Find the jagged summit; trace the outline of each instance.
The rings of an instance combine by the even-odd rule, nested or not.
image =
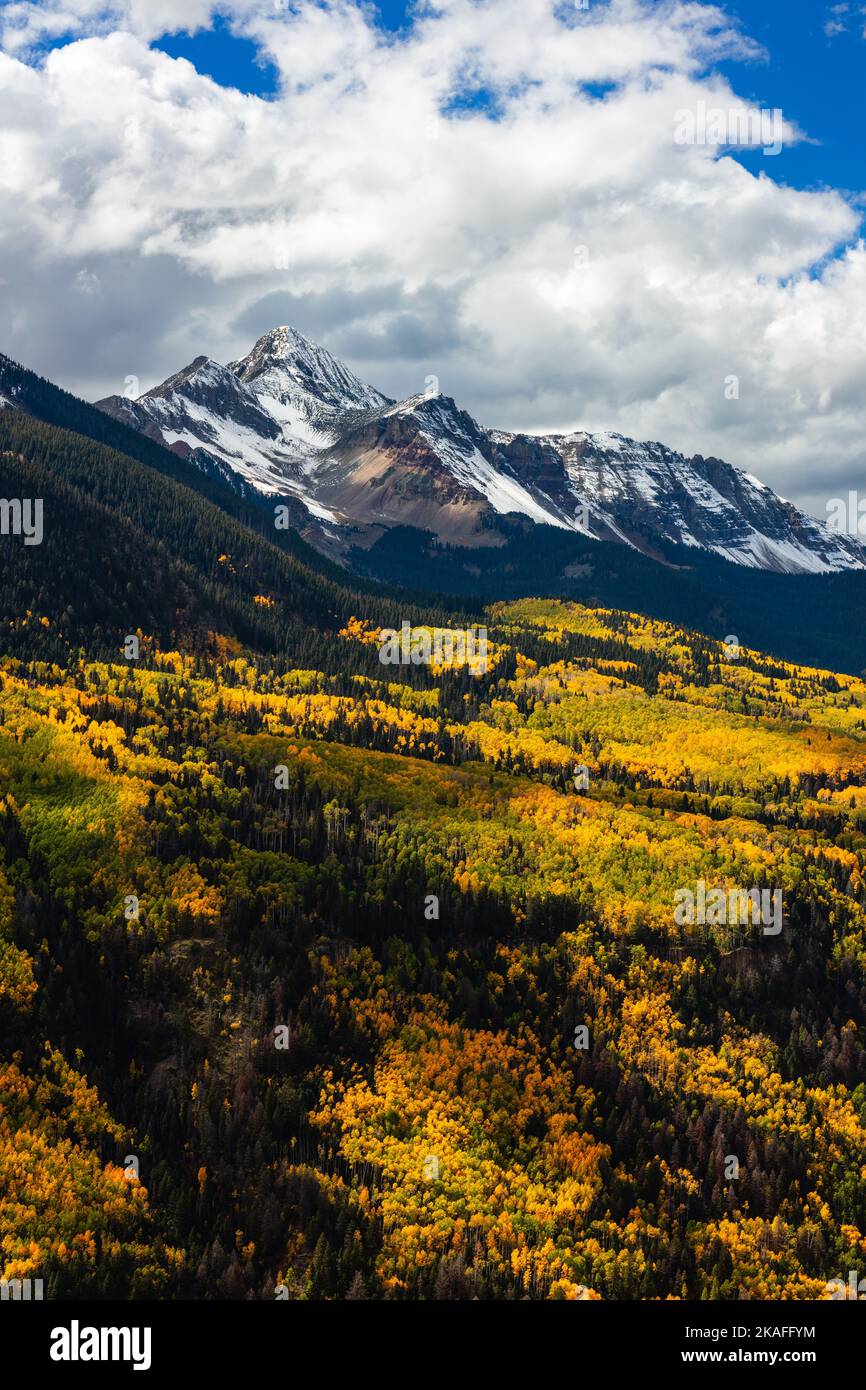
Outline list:
[[[343,363],[294,327],[280,326],[262,335],[247,356],[229,364],[230,370],[267,402],[268,409],[292,433],[312,444],[322,444],[339,431],[345,412],[376,409],[390,403],[388,398],[361,380]]]

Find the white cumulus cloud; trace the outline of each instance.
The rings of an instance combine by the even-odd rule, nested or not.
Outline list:
[[[615,0],[583,10],[555,0],[437,0],[420,8],[411,27],[395,36],[375,26],[369,9],[346,0],[219,4],[219,12],[279,70],[279,92],[268,100],[221,86],[150,45],[160,34],[210,23],[210,0],[49,0],[8,5],[0,19],[0,303],[4,305],[2,350],[90,397],[119,390],[130,373],[149,386],[203,352],[226,361],[242,354],[264,329],[286,321],[317,337],[380,388],[395,396],[420,390],[428,374],[486,425],[528,429],[607,428],[730,459],[817,511],[862,473],[865,255],[857,210],[839,192],[786,188],[769,154],[754,175],[715,143],[681,143],[684,111],[712,135],[713,112],[763,146],[760,116],[714,71],[717,59],[760,55],[720,5]],[[805,136],[788,113],[773,126],[782,143]]]

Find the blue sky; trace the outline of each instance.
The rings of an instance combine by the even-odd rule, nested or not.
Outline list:
[[[866,6],[851,2],[841,14],[838,5],[815,0],[743,0],[726,8],[740,17],[745,28],[767,51],[768,61],[763,64],[721,63],[720,67],[740,94],[761,106],[778,107],[818,144],[802,143],[781,152],[772,176],[798,187],[828,185],[853,192],[866,189],[866,125],[863,96],[866,73]],[[753,154],[743,160],[750,168],[758,167]],[[841,26],[833,36],[825,32],[827,24]]]
[[[173,34],[162,37],[153,45],[172,57],[188,59],[198,71],[211,77],[222,85],[235,87],[245,92],[260,96],[272,96],[278,89],[278,73],[272,65],[261,59],[256,44],[249,39],[233,35],[223,21],[217,17],[212,28],[192,34]]]

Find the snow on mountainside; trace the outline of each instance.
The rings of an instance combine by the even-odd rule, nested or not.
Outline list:
[[[418,443],[427,445],[458,488],[481,495],[497,514],[522,513],[537,523],[575,529],[571,522],[555,508],[540,500],[511,473],[494,465],[488,437],[470,416],[460,410],[452,399],[440,394],[421,394],[367,415],[359,421],[360,429],[368,431],[380,422],[399,421],[408,427],[408,434],[417,433]],[[385,428],[384,437],[394,442],[399,438]]]
[[[247,356],[229,365],[229,369],[254,391],[270,414],[294,436],[318,448],[332,442],[344,424],[347,414],[357,411],[373,410],[392,403],[388,398],[363,382],[334,356],[292,327],[279,327],[261,336]]]
[[[204,356],[134,401],[115,396],[97,403],[104,411],[197,460],[202,453],[263,492],[299,499],[310,515],[309,539],[336,553],[352,544],[369,544],[391,526],[410,526],[434,532],[443,542],[466,546],[503,545],[506,540],[503,517],[510,516],[628,545],[660,559],[667,544],[710,551],[740,565],[794,573],[866,568],[866,551],[856,539],[835,533],[780,498],[762,482],[718,459],[688,458],[657,443],[640,443],[615,433],[531,435],[484,429],[448,396],[425,393],[397,403],[364,382],[334,356],[294,328],[280,326],[261,336],[248,355],[224,367]]]
[[[705,548],[741,565],[791,572],[815,572],[864,566],[866,553],[856,540],[835,533],[778,497],[766,484],[718,459],[687,458],[659,443],[640,443],[615,433],[589,435],[578,432],[564,436],[550,436],[545,440],[562,458],[573,493],[584,501],[599,521],[603,519],[641,549],[659,539],[683,546]]]
[[[309,451],[304,442],[289,435],[250,388],[230,369],[202,356],[178,373],[135,400],[114,396],[96,403],[99,408],[178,452],[194,454],[200,450],[226,465],[261,492],[298,497],[313,515],[328,521],[333,519],[306,493],[302,481]]]

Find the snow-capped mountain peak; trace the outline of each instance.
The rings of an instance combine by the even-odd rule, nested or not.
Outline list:
[[[281,325],[260,336],[248,355],[229,364],[229,369],[260,397],[266,409],[296,437],[319,446],[331,441],[339,431],[346,412],[373,410],[391,403],[382,393],[365,383],[337,358],[293,327]]]
[[[203,356],[135,401],[114,397],[98,405],[176,450],[200,451],[265,493],[295,496],[308,509],[312,541],[336,554],[395,525],[433,531],[442,541],[465,547],[503,545],[512,522],[546,525],[629,546],[661,560],[670,546],[710,551],[740,565],[797,573],[866,568],[866,550],[857,539],[836,533],[777,496],[765,483],[721,460],[699,456],[689,459],[660,443],[636,441],[616,432],[535,435],[485,429],[447,395],[430,391],[396,402],[365,382],[327,350],[295,328],[281,325],[262,335],[247,355],[225,366]]]

